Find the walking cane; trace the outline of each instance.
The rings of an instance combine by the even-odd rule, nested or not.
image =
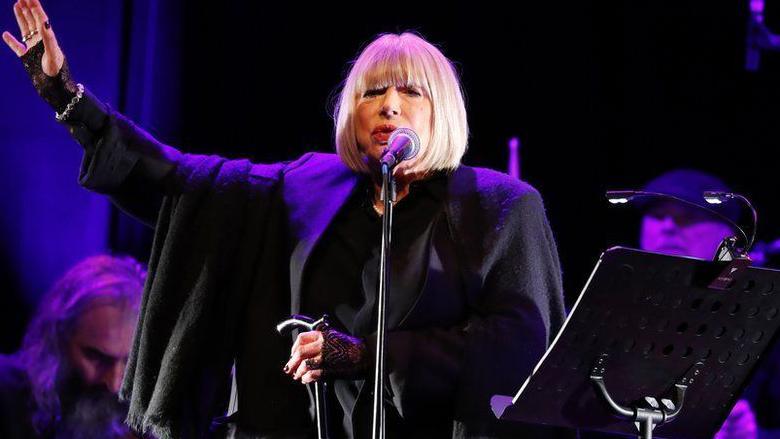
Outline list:
[[[327,383],[323,381],[318,380],[314,382],[315,396],[316,420],[317,425],[318,439],[329,439],[328,430],[327,408],[326,401]],[[283,335],[289,333],[295,329],[304,329],[308,331],[321,330],[328,326],[327,315],[323,315],[320,319],[316,320],[304,315],[298,315],[296,314],[278,324],[276,328],[279,333]]]

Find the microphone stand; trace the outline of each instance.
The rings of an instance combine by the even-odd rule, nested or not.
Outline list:
[[[373,416],[372,439],[385,439],[384,380],[386,312],[386,296],[390,281],[390,261],[389,257],[390,249],[392,224],[393,204],[396,198],[395,181],[393,177],[391,167],[384,162],[381,166],[382,176],[382,186],[381,197],[384,204],[384,210],[382,218],[382,230],[379,281],[377,299],[376,355],[375,359],[373,401]]]

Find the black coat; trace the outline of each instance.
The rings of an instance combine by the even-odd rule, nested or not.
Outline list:
[[[121,393],[131,402],[130,422],[138,429],[150,430],[162,437],[200,437],[212,416],[223,410],[231,367],[236,358],[239,407],[238,422],[272,437],[283,437],[310,424],[303,389],[279,371],[289,355],[290,341],[274,334],[275,323],[300,309],[301,281],[311,251],[355,186],[358,177],[332,154],[310,153],[293,162],[264,165],[212,156],[188,155],[161,144],[115,112],[104,118],[91,112],[77,117],[99,122],[71,123],[71,131],[86,149],[80,179],[85,187],[112,195],[130,212],[150,220],[154,217],[137,202],[139,194],[157,189],[166,195],[159,211],[141,314]],[[529,185],[494,171],[461,166],[450,175],[444,210],[458,277],[464,286],[469,313],[458,325],[447,327],[412,322],[409,330],[390,331],[387,354],[392,403],[405,419],[423,424],[428,410],[439,405],[452,406],[453,437],[476,437],[496,430],[489,404],[492,394],[514,394],[563,322],[561,275],[556,249],[539,194]],[[405,314],[423,316],[434,314],[443,301],[419,298]],[[84,106],[103,110],[97,100]]]

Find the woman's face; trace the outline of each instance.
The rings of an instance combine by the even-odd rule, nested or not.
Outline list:
[[[410,86],[392,86],[370,89],[357,98],[355,119],[356,135],[360,151],[366,155],[372,162],[377,163],[387,146],[388,137],[393,130],[402,127],[409,128],[415,131],[420,139],[422,149],[427,147],[431,135],[432,105],[430,98],[420,87]]]

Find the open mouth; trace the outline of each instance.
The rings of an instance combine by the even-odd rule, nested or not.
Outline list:
[[[383,124],[374,128],[371,135],[372,139],[379,144],[386,145],[389,138],[391,134],[397,127],[391,124]]]
[[[380,144],[386,145],[390,135],[390,133],[382,133],[384,132],[380,133],[372,134],[372,139],[376,142]]]

